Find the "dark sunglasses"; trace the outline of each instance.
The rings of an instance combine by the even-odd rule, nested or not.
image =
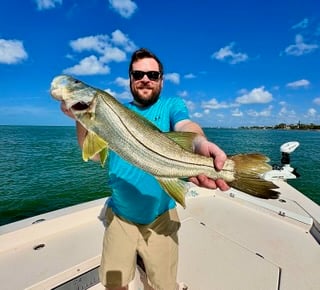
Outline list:
[[[149,80],[154,81],[159,80],[160,76],[162,75],[161,72],[155,71],[146,71],[148,72],[136,70],[135,71],[131,71],[131,74],[134,80],[141,80],[146,74],[149,79]]]

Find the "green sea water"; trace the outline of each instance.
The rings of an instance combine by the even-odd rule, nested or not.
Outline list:
[[[73,127],[18,126],[0,126],[0,226],[9,223],[50,211],[107,196],[111,191],[107,184],[107,168],[101,168],[99,164],[92,162],[83,163]],[[288,181],[294,186],[315,202],[320,204],[320,184],[318,180],[320,173],[320,131],[266,130],[214,129],[205,129],[208,138],[220,146],[228,154],[252,152],[260,152],[269,156],[271,160],[270,164],[280,164],[280,146],[284,143],[290,141],[297,141],[301,144],[291,156],[291,165],[298,168],[301,177],[295,180]]]

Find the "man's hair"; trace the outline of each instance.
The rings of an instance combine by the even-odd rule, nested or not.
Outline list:
[[[145,48],[141,48],[137,50],[132,54],[131,61],[129,67],[129,77],[132,70],[132,67],[133,63],[139,60],[146,58],[153,58],[157,62],[159,66],[159,70],[162,76],[163,74],[163,66],[161,62],[156,55],[152,53],[152,52]]]

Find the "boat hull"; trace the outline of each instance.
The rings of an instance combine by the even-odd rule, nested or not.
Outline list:
[[[199,188],[191,185],[186,199],[187,209],[177,206],[182,225],[179,234],[179,258],[178,280],[192,289],[225,289],[269,290],[317,289],[320,284],[320,262],[319,229],[320,211],[318,206],[284,181],[277,182],[281,192],[281,198],[277,200],[263,200],[245,194],[234,189],[224,192]],[[49,213],[0,227],[0,277],[2,290],[23,289],[104,289],[98,279],[98,273],[104,228],[105,198]],[[148,289],[142,285],[147,280],[137,269],[135,279],[130,285],[130,289]]]

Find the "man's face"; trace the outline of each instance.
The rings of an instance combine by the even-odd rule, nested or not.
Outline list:
[[[158,79],[151,79],[151,81],[145,73],[142,78],[138,79],[134,78],[134,74],[130,74],[130,86],[131,92],[134,98],[134,102],[138,105],[144,107],[149,106],[153,104],[158,100],[163,84],[162,75],[160,75]],[[145,58],[132,63],[132,71],[145,72],[159,72],[159,66],[156,60],[152,58]],[[141,72],[139,77],[141,77]]]

